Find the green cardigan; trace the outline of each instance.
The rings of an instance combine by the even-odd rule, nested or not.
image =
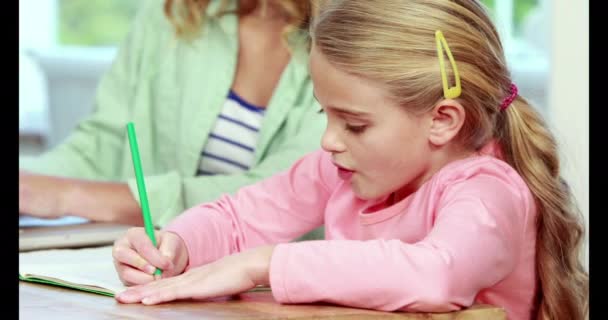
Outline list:
[[[314,98],[307,62],[307,52],[304,45],[294,45],[292,58],[284,71],[268,105],[255,152],[255,161],[251,169],[241,174],[206,176],[195,176],[201,153],[232,84],[237,60],[238,42],[238,18],[234,13],[207,19],[202,34],[191,42],[178,40],[162,11],[162,0],[147,1],[135,18],[132,28],[120,49],[109,71],[104,74],[97,89],[93,114],[79,124],[73,133],[56,148],[38,157],[20,157],[20,168],[39,173],[105,181],[126,181],[134,197],[139,201],[125,125],[131,120],[135,124],[153,221],[158,226],[162,226],[189,207],[216,199],[224,193],[232,193],[241,187],[255,182],[286,168],[303,155],[319,147],[326,121],[324,116],[318,113],[319,107]],[[208,16],[218,8],[218,1],[212,1],[207,11]],[[290,38],[303,41],[305,34]]]

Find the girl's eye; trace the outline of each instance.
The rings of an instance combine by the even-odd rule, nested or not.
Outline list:
[[[352,125],[346,124],[346,130],[350,131],[350,132],[358,134],[358,133],[362,133],[366,128],[368,126],[364,125]]]

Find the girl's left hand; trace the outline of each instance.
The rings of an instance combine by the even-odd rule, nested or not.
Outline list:
[[[157,280],[146,284],[131,287],[116,296],[117,300],[122,303],[142,303],[146,305],[151,305],[179,299],[193,298],[198,299],[206,299],[237,294],[253,288],[258,285],[269,285],[269,267],[274,245],[258,247],[222,258],[211,263],[194,268],[178,276]]]

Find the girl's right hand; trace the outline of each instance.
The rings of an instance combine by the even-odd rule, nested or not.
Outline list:
[[[124,284],[128,286],[148,283],[155,280],[154,272],[156,267],[162,270],[162,278],[171,277],[183,273],[188,263],[188,253],[183,239],[175,233],[166,231],[155,231],[155,235],[159,248],[155,248],[143,227],[139,227],[129,229],[124,236],[115,241],[113,248],[113,255],[114,265],[120,279]]]

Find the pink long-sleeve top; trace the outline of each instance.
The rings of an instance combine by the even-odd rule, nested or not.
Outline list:
[[[216,202],[202,204],[186,211],[164,229],[180,234],[186,244],[189,255],[189,269],[246,249],[266,244],[276,244],[270,263],[269,278],[274,298],[280,303],[307,303],[321,301],[356,307],[390,311],[446,312],[469,306],[475,302],[504,307],[510,319],[530,319],[536,289],[535,252],[536,231],[535,222],[536,210],[532,196],[524,181],[511,166],[491,155],[480,154],[450,163],[441,169],[410,196],[388,207],[382,205],[386,199],[362,200],[355,196],[348,182],[340,178],[329,154],[320,150],[302,158],[289,169],[263,181],[240,189],[234,196],[225,195]],[[325,240],[294,242],[289,241],[323,224],[325,225]]]

